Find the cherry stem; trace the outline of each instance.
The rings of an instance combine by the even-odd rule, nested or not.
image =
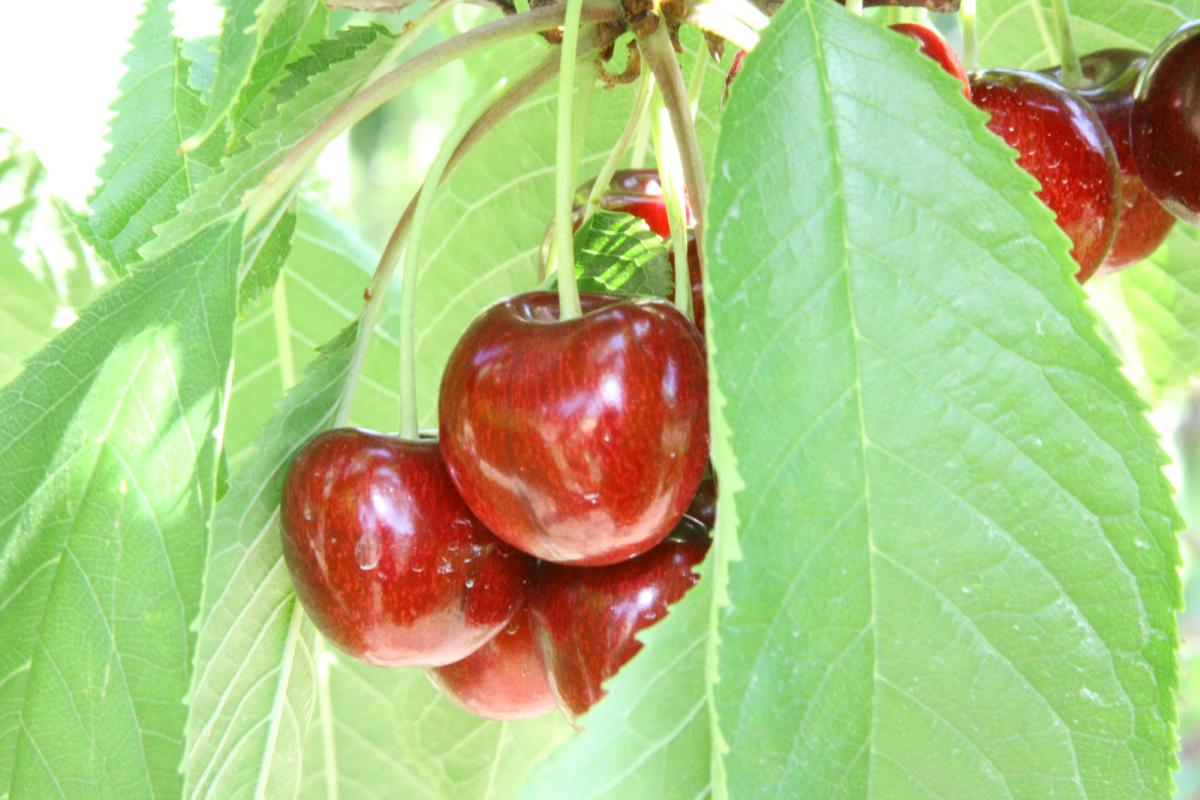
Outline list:
[[[406,26],[398,37],[390,50],[379,64],[370,74],[365,82],[368,84],[386,72],[408,49],[415,42],[435,23],[442,13],[454,7],[461,0],[438,0],[432,6]]]
[[[652,33],[638,36],[644,62],[648,63],[657,81],[664,105],[668,112],[678,148],[695,223],[695,231],[702,275],[706,273],[706,258],[703,237],[705,226],[707,190],[700,150],[686,89],[666,26],[660,22]],[[686,257],[683,264],[676,264],[677,273],[680,269],[687,270]]]
[[[707,73],[708,59],[705,45],[702,41],[697,50],[692,72],[687,85],[687,92],[691,100],[691,114],[694,121],[699,113],[699,107],[706,71]]]
[[[416,360],[416,289],[420,264],[420,245],[439,186],[457,147],[443,146],[427,173],[417,198],[410,234],[405,248],[401,276],[400,321],[400,424],[399,433],[402,438],[415,440],[419,434],[417,401]],[[497,104],[504,95],[506,81],[502,80],[473,106],[473,113],[468,114],[468,119],[475,119]],[[446,142],[462,142],[474,125],[461,125]]]
[[[411,200],[395,226],[381,255],[367,293],[368,299],[360,315],[359,333],[352,358],[350,374],[334,426],[344,425],[349,413],[355,384],[387,292],[396,269],[408,234],[413,225],[420,199],[433,177],[429,175]],[[437,180],[443,182],[473,148],[490,132],[551,79],[559,71],[558,53],[551,53],[475,119],[454,148]],[[408,387],[415,387],[415,338],[410,330],[406,333],[403,328],[415,323],[415,308],[401,308],[401,384],[401,418],[404,425],[409,426],[404,409]],[[414,278],[412,285],[414,290],[418,275],[410,271]],[[420,241],[420,229],[413,241]],[[589,51],[595,52],[594,41]],[[414,394],[412,408],[416,407]]]
[[[664,195],[664,204],[667,212],[674,263],[674,304],[686,316],[691,316],[690,287],[690,273],[687,267],[687,238],[683,171],[677,143],[669,117],[661,101],[661,96],[656,92],[652,115],[652,129],[658,167]]]
[[[574,180],[573,104],[575,85],[575,64],[582,7],[582,0],[567,0],[560,57],[561,61],[558,81],[556,154],[555,233],[554,237],[558,279],[559,319],[566,320],[578,317],[582,313],[575,271],[573,252],[573,238],[572,211]]]
[[[524,35],[557,28],[563,22],[564,10],[559,4],[533,10],[526,14],[508,16],[439,44],[400,64],[370,83],[343,104],[294,146],[260,186],[246,194],[242,202],[247,208],[246,229],[252,231],[287,193],[291,187],[315,160],[318,154],[337,136],[413,83],[445,65],[478,51]],[[619,10],[606,2],[583,8],[580,19],[590,22],[611,21],[619,16]]]
[[[729,14],[723,7],[714,3],[704,3],[696,6],[690,11],[687,18],[693,25],[730,42],[742,50],[752,51],[758,43],[758,33],[742,21]]]
[[[763,31],[769,22],[769,17],[749,0],[705,0],[697,6],[717,9],[753,30],[757,33]]]
[[[583,210],[583,220],[586,222],[600,206],[602,198],[611,183],[612,178],[623,159],[649,108],[654,84],[653,77],[649,70],[643,70],[639,80],[638,91],[628,120],[618,139],[596,177]]]
[[[1068,88],[1078,88],[1084,84],[1084,77],[1078,54],[1076,50],[1073,38],[1068,0],[1054,0],[1053,4],[1059,41],[1061,68],[1061,83]]]
[[[976,21],[976,0],[962,0],[960,7],[959,17],[963,36],[963,59],[965,68],[969,71],[974,71],[979,68],[978,39]]]

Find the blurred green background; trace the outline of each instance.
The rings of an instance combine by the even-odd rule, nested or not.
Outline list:
[[[0,127],[18,136],[23,150],[35,152],[44,165],[40,190],[63,201],[67,208],[82,209],[95,183],[95,171],[107,147],[104,136],[117,85],[124,71],[121,60],[142,4],[136,0],[63,0],[57,3],[6,3],[0,37]],[[438,72],[372,116],[329,147],[317,166],[318,189],[329,207],[372,248],[380,249],[464,102],[479,88],[461,67],[452,66]],[[1173,461],[1166,471],[1178,488],[1180,505],[1189,525],[1181,540],[1185,563],[1186,610],[1181,619],[1183,686],[1180,708],[1181,768],[1178,779],[1178,798],[1200,800],[1200,581],[1195,564],[1200,560],[1200,387],[1160,401],[1151,416]],[[174,5],[178,32],[184,39],[215,35],[221,21],[210,0],[179,0]],[[66,260],[81,258],[81,253],[57,245],[54,227],[63,227],[57,216],[34,230],[38,248],[51,269],[69,270]],[[429,42],[474,25],[486,11],[461,4],[446,21],[426,36]],[[429,6],[420,1],[404,13],[371,17],[396,29]],[[1117,301],[1100,280],[1090,289],[1102,311],[1112,313]],[[0,177],[0,210],[11,206],[13,185]],[[357,21],[352,12],[336,12],[333,23],[339,26]],[[958,34],[952,19],[938,22],[954,42]],[[60,309],[58,323],[64,327],[74,318],[68,309]],[[1137,363],[1128,365],[1131,379],[1141,384]],[[37,80],[13,80],[21,75],[37,75]],[[99,265],[90,264],[92,273],[100,278]]]

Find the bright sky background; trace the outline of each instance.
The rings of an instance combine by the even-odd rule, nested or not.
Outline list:
[[[108,147],[103,140],[118,83],[125,71],[121,62],[143,2],[135,0],[0,0],[4,22],[0,27],[0,124],[15,133],[46,163],[51,191],[81,208],[95,181],[95,171]],[[173,5],[178,30],[191,34],[214,31],[219,25],[220,12],[210,0],[177,0]]]

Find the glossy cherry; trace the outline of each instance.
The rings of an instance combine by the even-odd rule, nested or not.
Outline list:
[[[608,190],[600,197],[600,208],[610,211],[628,213],[644,220],[653,231],[663,238],[670,238],[670,226],[665,204],[664,191],[658,171],[654,169],[627,169],[615,171]],[[587,202],[594,182],[590,181],[577,188],[575,200],[575,213],[581,218],[583,205]],[[685,207],[686,221],[689,226],[695,223],[689,207]]]
[[[920,45],[920,51],[936,62],[948,73],[958,79],[962,84],[962,92],[967,99],[971,100],[971,89],[965,69],[958,54],[937,31],[924,25],[913,23],[897,23],[890,26],[892,30],[916,40]]]
[[[1107,257],[1116,234],[1119,209],[1119,175],[1114,149],[1095,112],[1083,98],[1042,74],[1015,70],[993,69],[971,74],[972,101],[992,116],[988,127],[1018,152],[1018,164],[1042,183],[1038,196],[1057,216],[1058,224],[1074,243],[1072,254],[1079,267],[1076,277],[1081,283],[1087,280]]]
[[[458,662],[429,670],[429,676],[445,696],[466,710],[478,716],[498,720],[521,719],[539,716],[555,709],[556,701],[548,682],[545,669],[526,610],[522,608],[506,627],[475,652]]]
[[[702,335],[705,331],[705,325],[706,311],[703,290],[703,281],[697,245],[694,235],[689,232],[687,243],[687,257],[693,306],[692,311],[693,320]],[[674,278],[675,256],[673,249],[668,254],[672,278]]]
[[[559,321],[557,294],[536,292],[514,296],[489,308],[469,326],[449,358],[441,384],[439,410],[441,447],[450,475],[466,503],[488,528],[517,548],[548,561],[586,565],[608,564],[636,556],[660,542],[679,521],[701,482],[708,456],[706,363],[701,339],[695,326],[667,302],[584,293],[582,317]]]
[[[1090,54],[1080,59],[1085,85],[1074,88],[1095,110],[1113,145],[1119,166],[1121,206],[1117,232],[1112,248],[1102,266],[1107,271],[1119,269],[1142,260],[1151,254],[1165,240],[1175,221],[1146,187],[1138,172],[1131,145],[1131,117],[1134,88],[1149,56],[1139,51],[1124,49],[1109,49]],[[1061,77],[1059,68],[1046,72],[1058,81]]]
[[[507,625],[521,604],[533,562],[490,534],[462,502],[448,476],[436,440],[412,441],[355,429],[335,429],[315,437],[298,452],[286,479],[281,507],[283,552],[301,603],[320,631],[347,653],[369,663],[384,666],[435,666],[458,661],[476,650]]]
[[[706,475],[702,481],[695,495],[686,512],[686,516],[700,523],[706,531],[712,530],[716,521],[716,485],[715,478],[711,475]]]
[[[1131,123],[1132,150],[1138,172],[1147,187],[1173,215],[1193,225],[1200,225],[1200,20],[1185,23],[1159,45],[1151,56],[1136,87]]]
[[[670,538],[636,559],[600,568],[578,568],[548,564],[540,564],[530,607],[534,628],[553,690],[561,706],[573,717],[579,716],[605,695],[602,685],[643,647],[634,634],[665,616],[669,605],[677,601],[699,580],[692,569],[703,560],[710,542],[706,532],[689,518]]]

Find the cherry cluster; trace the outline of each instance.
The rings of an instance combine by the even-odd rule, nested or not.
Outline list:
[[[1041,182],[1040,198],[1057,214],[1058,224],[1071,239],[1080,283],[1100,271],[1113,271],[1145,259],[1166,239],[1177,217],[1192,224],[1200,224],[1200,126],[1196,121],[1200,84],[1200,21],[1183,25],[1151,54],[1127,49],[1105,49],[1080,58],[1080,76],[1069,76],[1062,66],[1039,72],[993,68],[970,75],[972,101],[991,115],[989,128],[1019,152],[1018,164]]]
[[[557,294],[531,291],[487,308],[467,329],[449,359],[439,393],[439,435],[416,441],[343,427],[318,435],[299,451],[286,478],[281,512],[284,552],[301,603],[322,633],[347,653],[376,666],[422,666],[445,695],[476,715],[503,720],[537,716],[558,706],[575,718],[603,696],[602,684],[641,648],[635,633],[661,617],[698,580],[692,568],[705,558],[715,515],[715,487],[708,465],[707,380],[703,337],[694,323],[664,300],[584,293],[581,317],[560,320]],[[639,215],[663,236],[669,235],[661,186],[652,170],[618,173],[602,206]],[[699,264],[693,240],[690,250],[695,288],[699,291]]]

